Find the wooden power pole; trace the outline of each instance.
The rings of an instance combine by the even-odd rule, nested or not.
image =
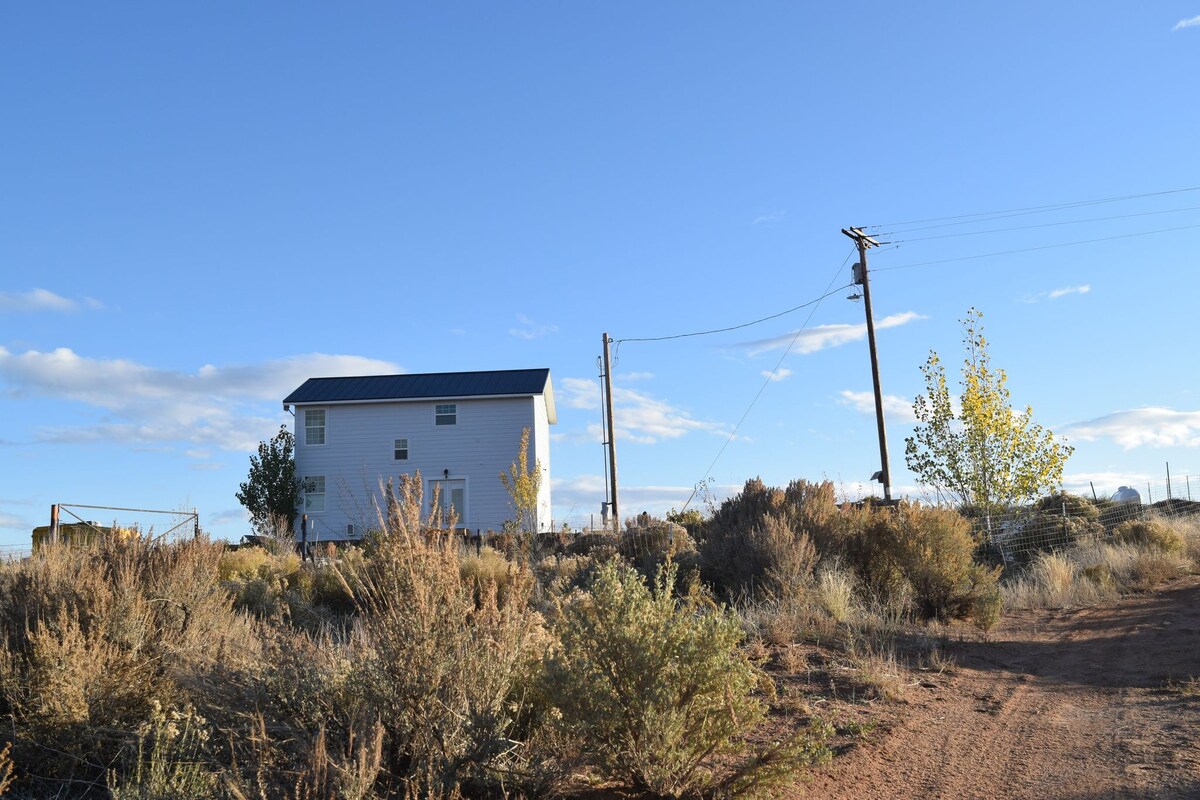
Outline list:
[[[614,522],[614,528],[620,531],[620,523],[618,499],[618,486],[613,407],[610,349],[611,340],[606,332],[602,335],[606,431],[608,455],[610,471],[609,477],[610,481],[611,503],[610,512]]]
[[[859,262],[854,265],[854,283],[861,285],[864,299],[876,412],[881,466],[878,476],[883,486],[885,502],[891,502],[890,472],[886,438],[883,403],[869,282],[867,262],[867,250],[871,247],[878,247],[880,243],[865,234],[861,228],[842,229],[842,233],[854,240],[859,254]]]

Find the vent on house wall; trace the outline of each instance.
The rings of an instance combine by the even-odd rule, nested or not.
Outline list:
[[[347,536],[350,537],[354,536],[354,524],[347,524]]]

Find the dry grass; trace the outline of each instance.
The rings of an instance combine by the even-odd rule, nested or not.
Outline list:
[[[836,563],[818,570],[815,585],[816,599],[823,611],[836,622],[843,623],[850,621],[859,611],[859,605],[856,599],[856,582],[852,573],[842,568]]]
[[[14,781],[13,773],[14,769],[11,757],[12,746],[12,742],[5,742],[4,746],[0,749],[0,795],[4,794]]]
[[[1113,601],[1125,593],[1146,591],[1195,568],[1195,563],[1186,554],[1196,549],[1197,523],[1193,520],[1166,522],[1157,520],[1152,523],[1125,523],[1117,529],[1123,532],[1111,541],[1087,541],[1061,552],[1040,554],[1029,566],[1024,574],[1006,582],[1002,588],[1005,605],[1012,608],[1059,608],[1084,606]]]

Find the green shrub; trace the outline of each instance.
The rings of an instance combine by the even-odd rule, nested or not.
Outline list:
[[[652,589],[633,568],[616,561],[601,565],[589,592],[577,594],[566,606],[555,628],[560,643],[545,663],[544,692],[559,707],[561,729],[583,743],[585,760],[607,777],[658,795],[678,796],[723,788],[733,791],[784,777],[790,769],[825,756],[824,741],[802,736],[782,748],[749,755],[741,738],[765,717],[765,705],[754,693],[765,677],[738,648],[743,631],[738,616],[695,598],[677,599],[674,590],[676,571],[670,563],[660,571]],[[738,762],[725,776],[717,775],[717,763]]]
[[[831,482],[813,484],[802,480],[794,481],[784,489],[767,487],[758,478],[746,482],[741,493],[723,503],[702,527],[700,549],[701,575],[728,599],[771,590],[795,591],[795,587],[809,579],[818,551],[822,557],[834,557],[838,548],[829,545],[838,538],[839,514]]]
[[[652,580],[659,570],[669,559],[678,569],[681,585],[690,586],[699,580],[698,552],[693,541],[683,526],[655,519],[644,514],[639,516],[638,525],[630,525],[616,537],[616,550],[646,578]]]
[[[1085,497],[1062,491],[1041,498],[1033,504],[1033,511],[1038,514],[1063,516],[1079,518],[1094,522],[1099,521],[1100,511],[1094,502]]]
[[[1168,523],[1160,519],[1148,519],[1122,523],[1113,532],[1113,537],[1117,542],[1139,545],[1157,549],[1170,554],[1182,554],[1186,544],[1181,533]]]
[[[912,586],[919,612],[925,617],[941,619],[970,617],[978,613],[977,621],[990,627],[998,617],[998,570],[991,570],[973,563],[976,542],[971,535],[969,521],[953,511],[927,507],[904,505],[897,515],[899,539],[897,557],[901,570]]]

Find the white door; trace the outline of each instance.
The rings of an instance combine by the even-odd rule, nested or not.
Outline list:
[[[444,525],[448,525],[453,515],[457,527],[467,527],[467,502],[466,479],[444,479],[431,481],[433,488],[441,505]],[[431,493],[431,511],[433,500],[433,493]]]

